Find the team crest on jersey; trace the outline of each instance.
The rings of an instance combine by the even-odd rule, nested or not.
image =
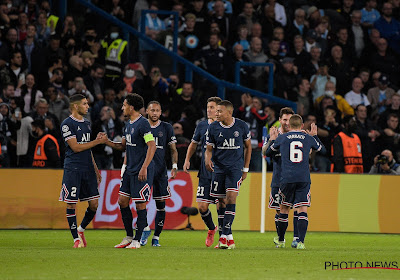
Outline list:
[[[70,131],[69,130],[69,129],[68,125],[63,125],[62,130],[64,132]]]
[[[159,137],[162,137],[163,135],[162,131],[159,131],[158,134]]]
[[[134,132],[134,128],[131,128],[131,134],[135,133]]]
[[[239,137],[239,132],[237,131],[235,131],[234,134],[235,137]]]

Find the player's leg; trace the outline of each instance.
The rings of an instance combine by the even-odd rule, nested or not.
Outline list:
[[[221,236],[222,234],[223,222],[226,209],[226,202],[224,198],[219,198],[218,201],[217,205],[218,217],[218,225],[219,235]]]
[[[118,202],[120,209],[122,220],[126,231],[126,235],[120,243],[114,246],[116,248],[124,248],[130,245],[133,239],[133,225],[132,227],[133,219],[132,212],[129,205],[131,193],[130,195],[130,189],[131,177],[125,172],[121,181],[121,186],[120,186]]]
[[[97,178],[94,170],[91,172],[85,172],[82,179],[81,185],[81,189],[79,197],[81,201],[88,201],[88,207],[86,211],[83,219],[78,229],[78,233],[85,247],[87,246],[86,238],[85,237],[84,232],[87,226],[93,219],[96,213],[98,205],[98,200],[100,196],[98,190]]]
[[[159,247],[157,246],[161,246],[159,243],[159,237],[163,229],[163,228],[165,221],[166,212],[165,211],[165,200],[156,200],[156,205],[157,211],[155,219],[155,231],[152,240],[152,246]]]
[[[226,198],[226,208],[223,221],[222,234],[220,238],[219,247],[221,249],[226,249],[229,247],[228,242],[228,236],[232,233],[231,229],[233,221],[235,217],[236,205],[236,198],[238,193],[233,191],[227,191]]]
[[[289,183],[287,184],[282,184],[279,189],[278,194],[279,192],[280,212],[278,219],[278,230],[279,242],[276,247],[279,248],[284,248],[285,246],[285,235],[288,225],[288,216],[290,208],[291,207],[293,206],[294,197],[296,184]]]
[[[298,210],[299,209],[295,208],[293,214],[293,240],[291,246],[292,248],[296,248],[298,243]]]
[[[72,236],[74,240],[74,244],[73,248],[79,248],[84,247],[83,242],[81,242],[79,237],[78,234],[77,228],[76,211],[76,204],[74,203],[67,203],[66,211],[66,215],[69,226],[71,233]]]
[[[146,202],[136,202],[136,209],[137,215],[136,230],[135,235],[133,239],[131,244],[125,248],[133,249],[137,249],[140,248],[140,239],[142,235],[144,228],[148,225],[147,222],[147,215]]]
[[[295,193],[294,207],[297,207],[298,211],[298,221],[297,225],[298,227],[299,241],[296,248],[301,249],[305,249],[304,242],[308,226],[308,218],[307,209],[311,204],[310,183],[299,183]]]
[[[268,207],[270,209],[274,209],[276,212],[274,220],[276,229],[277,235],[278,236],[274,237],[274,243],[278,245],[279,239],[278,225],[279,213],[280,213],[279,208],[280,210],[279,203],[279,196],[278,191],[279,193],[279,187],[277,186],[271,186],[271,190],[269,202]]]

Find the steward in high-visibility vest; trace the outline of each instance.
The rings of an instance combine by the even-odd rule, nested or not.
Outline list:
[[[331,167],[331,172],[335,172],[350,173],[354,174],[357,173],[363,173],[363,164],[361,148],[361,142],[358,136],[354,132],[357,125],[355,120],[353,116],[345,116],[344,121],[345,129],[341,132],[337,134],[333,140],[333,143],[331,149],[332,162]]]
[[[56,138],[49,134],[45,134],[45,128],[44,121],[40,120],[35,120],[32,124],[32,134],[39,137],[34,151],[32,167],[43,168],[61,168],[60,151],[58,142]]]
[[[113,80],[118,79],[122,76],[124,68],[127,63],[126,52],[124,53],[128,46],[127,47],[128,42],[122,39],[118,38],[119,34],[118,29],[112,29],[108,40],[104,40],[100,43],[105,50],[105,74],[106,78]]]

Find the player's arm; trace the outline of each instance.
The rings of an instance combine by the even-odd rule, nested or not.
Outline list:
[[[126,166],[127,162],[127,158],[126,155],[125,155],[122,167],[121,168],[121,172],[120,174],[122,179],[123,177],[123,175],[126,169],[127,165]]]
[[[326,155],[326,149],[325,147],[318,137],[318,131],[317,124],[316,126],[313,122],[311,125],[311,130],[309,134],[311,136],[315,139],[316,143],[315,144],[312,148],[318,152],[319,152],[324,155],[325,153]]]
[[[213,167],[214,167],[213,163],[211,159],[212,158],[213,144],[207,143],[207,145],[205,153],[205,166],[208,171],[212,172],[214,171]]]
[[[110,147],[116,150],[123,151],[125,151],[126,147],[126,139],[124,138],[123,137],[121,142],[116,142],[112,141],[109,139],[107,139],[107,142],[105,144]]]
[[[174,179],[176,177],[177,173],[177,169],[178,169],[177,165],[178,159],[178,152],[176,147],[176,143],[171,143],[169,146],[170,148],[172,164],[171,177],[172,178]]]
[[[266,152],[270,146],[271,146],[273,142],[278,136],[278,129],[275,127],[271,127],[270,130],[269,138],[267,138],[267,140],[263,145],[262,149],[262,153],[265,157],[266,156]]]
[[[98,185],[99,184],[100,184],[102,179],[101,175],[99,171],[96,163],[93,156],[93,155],[92,151],[91,154],[92,160],[96,175]]]
[[[197,148],[197,143],[192,140],[193,141],[189,144],[185,159],[185,161],[183,167],[184,172],[188,173],[188,169],[190,168],[190,160],[193,155],[195,152]]]
[[[86,143],[78,143],[76,137],[69,138],[67,141],[67,142],[69,146],[73,151],[73,152],[78,153],[92,148],[99,144],[105,144],[107,140],[107,136],[103,133],[99,133],[96,139],[90,142]]]
[[[149,132],[144,135],[144,139],[146,143],[148,148],[147,149],[146,157],[140,170],[139,173],[138,177],[139,181],[146,181],[147,179],[147,168],[151,162],[153,158],[156,151],[156,146],[153,135],[152,136],[151,132]]]
[[[251,139],[247,139],[249,140],[244,141],[244,165],[242,175],[242,179],[245,180],[247,176],[249,170],[249,166],[251,158],[252,149],[251,144]]]

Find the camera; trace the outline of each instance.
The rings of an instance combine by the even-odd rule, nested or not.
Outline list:
[[[388,163],[388,157],[384,155],[379,155],[378,159],[378,163],[382,165]]]

